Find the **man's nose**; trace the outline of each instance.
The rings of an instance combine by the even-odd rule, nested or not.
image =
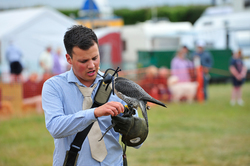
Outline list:
[[[93,68],[95,66],[93,61],[90,61],[89,65],[88,63],[88,68]]]

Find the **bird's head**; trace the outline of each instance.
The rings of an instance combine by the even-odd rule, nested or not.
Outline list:
[[[106,85],[107,83],[106,89],[107,91],[107,89],[111,82],[112,84],[112,91],[114,95],[114,81],[117,76],[118,78],[118,72],[121,71],[121,70],[118,66],[116,70],[112,69],[107,69],[103,77],[103,81]]]
[[[105,84],[110,84],[115,77],[109,73],[108,73],[104,76],[103,81]]]

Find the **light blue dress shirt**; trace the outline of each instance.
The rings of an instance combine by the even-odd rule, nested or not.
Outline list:
[[[62,166],[65,158],[66,151],[70,149],[70,145],[75,137],[77,133],[85,129],[88,125],[97,120],[103,134],[105,132],[107,127],[111,126],[111,116],[104,116],[95,118],[94,113],[94,108],[89,109],[82,111],[82,105],[84,98],[82,94],[78,88],[75,83],[77,83],[81,86],[85,86],[80,82],[74,74],[72,69],[64,73],[60,75],[55,76],[49,79],[44,83],[42,93],[42,104],[45,116],[46,127],[54,139],[54,143],[55,147],[53,158],[53,166]],[[80,166],[122,166],[122,149],[119,143],[119,133],[115,132],[113,128],[105,135],[104,140],[108,153],[105,159],[100,163],[95,160],[91,157],[90,147],[89,146],[88,137],[86,137],[81,150],[79,154],[77,165]],[[124,106],[126,103],[124,102],[115,95],[111,94],[109,101],[114,101],[121,102]],[[98,74],[93,84],[98,83],[99,86],[102,79]],[[92,96],[92,100],[93,99],[97,91],[98,86],[93,90]]]

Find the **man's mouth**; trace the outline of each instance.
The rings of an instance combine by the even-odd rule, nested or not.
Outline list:
[[[93,71],[89,71],[88,74],[87,72],[88,76],[93,76],[95,74],[95,70],[91,70]]]
[[[89,71],[88,73],[94,73],[95,71],[94,69],[93,71]]]

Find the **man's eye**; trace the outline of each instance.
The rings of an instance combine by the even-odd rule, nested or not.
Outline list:
[[[86,63],[88,61],[84,60],[79,62],[83,63]]]

